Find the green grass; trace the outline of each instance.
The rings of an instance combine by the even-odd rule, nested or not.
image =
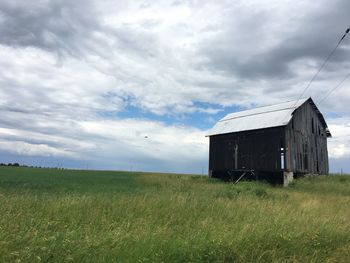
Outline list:
[[[295,182],[288,188],[273,187],[266,184],[255,182],[243,182],[235,185],[197,176],[142,173],[95,171],[82,171],[4,167],[0,167],[0,262],[345,262],[350,262],[350,176],[336,176],[302,179]]]

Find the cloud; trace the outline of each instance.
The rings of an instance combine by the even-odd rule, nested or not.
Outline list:
[[[12,46],[21,47],[36,47],[62,54],[67,53],[71,55],[76,55],[80,53],[80,49],[79,44],[82,44],[85,37],[89,37],[98,27],[98,21],[95,19],[97,15],[94,11],[93,3],[90,1],[61,1],[55,0],[51,1],[45,0],[37,0],[29,2],[24,2],[19,0],[9,1],[5,0],[0,3],[2,22],[0,25],[0,29],[2,33],[0,39],[1,43]]]
[[[316,67],[322,63],[328,53],[337,43],[344,32],[348,22],[347,11],[350,7],[348,1],[338,1],[331,5],[326,3],[315,5],[305,2],[296,3],[291,1],[285,1],[279,4],[252,5],[250,0],[245,4],[230,5],[229,12],[235,12],[236,16],[231,16],[225,20],[226,24],[217,31],[219,35],[202,44],[201,52],[208,57],[208,66],[214,70],[223,70],[238,77],[250,79],[254,78],[263,79],[280,79],[290,78],[300,74],[298,68],[290,67],[291,63],[301,60],[316,63]],[[326,70],[332,70],[334,65],[341,67],[341,64],[347,65],[349,54],[348,50],[349,44],[341,46],[336,54],[332,59],[329,66]],[[333,19],[336,13],[338,19]]]
[[[0,141],[0,146],[1,150],[19,155],[39,156],[52,157],[50,156],[57,157],[55,156],[73,157],[74,159],[75,155],[72,153],[67,151],[61,150],[60,149],[43,144],[33,144],[22,141]]]
[[[110,77],[89,68],[89,66],[73,58],[66,59],[64,67],[60,67],[56,65],[54,56],[48,52],[32,48],[20,49],[15,49],[5,46],[0,46],[0,54],[2,58],[0,62],[1,71],[0,74],[0,82],[1,86],[0,93],[0,109],[6,111],[10,111],[32,113],[49,116],[58,116],[72,118],[79,118],[83,116],[87,116],[97,111],[115,111],[120,110],[123,106],[123,102],[122,97],[112,96],[108,96],[109,88],[114,84],[114,80]]]
[[[333,138],[329,139],[329,154],[330,158],[338,159],[341,158],[350,158],[350,119],[348,118],[336,118],[332,120],[331,120],[329,124],[329,129],[331,130]]]
[[[93,161],[101,167],[125,167],[130,164],[139,163],[139,168],[152,169],[161,163],[175,170],[180,166],[193,171],[207,162],[207,147],[203,131],[198,128],[198,115],[205,121],[215,121],[231,107],[235,109],[275,103],[297,98],[300,93],[344,32],[348,22],[349,1],[321,1],[316,5],[310,2],[280,1],[176,1],[171,2],[157,1],[132,2],[128,1],[100,1],[36,0],[32,1],[4,0],[0,4],[0,133],[3,149],[13,152],[13,147],[18,148],[17,155],[64,156]],[[333,87],[348,73],[350,52],[349,39],[345,40],[305,96],[312,95],[317,103],[328,90]],[[350,99],[349,82],[346,82],[319,107],[327,117],[332,134],[338,134],[338,130],[346,130],[345,124],[350,115],[347,105]],[[339,159],[347,157],[350,146],[346,135],[339,134],[329,145],[330,157]],[[132,108],[135,112],[149,113],[149,119],[131,118],[124,119],[119,116]],[[181,119],[193,118],[193,123],[181,126]],[[168,121],[160,123],[154,116],[167,117]],[[150,137],[145,141],[144,133]],[[31,145],[35,150],[29,151]]]
[[[51,129],[38,132],[27,132],[38,127],[34,124],[32,128],[27,126],[24,130],[4,128],[0,128],[0,146],[2,150],[20,155],[35,156],[49,156],[57,159],[70,157],[80,162],[93,163],[96,168],[120,169],[122,167],[127,170],[132,165],[136,169],[145,169],[149,164],[153,164],[152,170],[159,171],[159,167],[169,171],[186,171],[184,168],[194,163],[205,166],[204,160],[208,154],[208,139],[204,137],[204,132],[193,127],[175,126],[167,126],[162,123],[153,121],[136,119],[110,120],[96,120],[75,121],[61,133],[59,131],[61,127],[56,120],[45,120],[45,124]],[[199,170],[193,168],[187,168],[187,173]],[[22,118],[29,117],[26,112]],[[158,167],[154,167],[154,163],[158,163]],[[50,135],[49,133],[59,134],[60,135]]]

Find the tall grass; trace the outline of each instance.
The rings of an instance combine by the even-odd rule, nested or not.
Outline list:
[[[255,182],[244,182],[234,185],[198,176],[140,173],[17,168],[1,167],[0,172],[0,262],[266,262],[350,262],[350,176],[333,176],[298,180],[288,188],[273,187],[266,184]]]

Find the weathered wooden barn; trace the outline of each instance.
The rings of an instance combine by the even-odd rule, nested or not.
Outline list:
[[[323,116],[311,98],[297,100],[248,110],[229,114],[217,122],[208,134],[210,142],[209,147],[209,176],[226,180],[237,180],[241,177],[262,180],[277,184],[287,184],[293,178],[307,174],[329,174],[327,143],[327,137],[332,137]]]

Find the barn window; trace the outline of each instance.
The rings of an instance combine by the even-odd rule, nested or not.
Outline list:
[[[292,128],[294,131],[294,118],[292,118]]]

